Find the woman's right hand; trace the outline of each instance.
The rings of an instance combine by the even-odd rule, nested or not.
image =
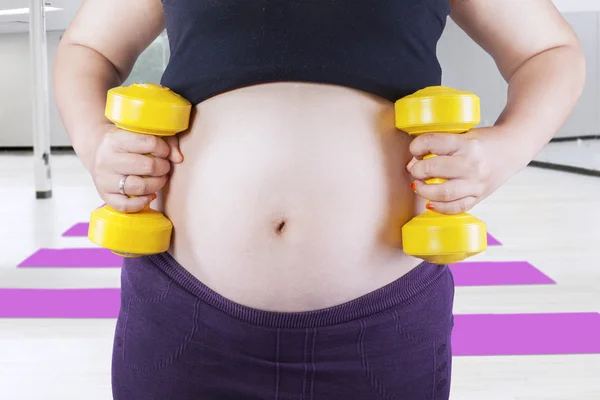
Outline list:
[[[156,194],[167,182],[172,162],[176,164],[183,162],[183,156],[179,148],[178,140],[176,136],[162,138],[157,136],[135,133],[118,129],[114,125],[108,124],[101,128],[106,131],[101,136],[95,151],[91,174],[99,195],[106,204],[117,211],[128,213],[140,211],[156,198]],[[124,195],[119,192],[119,183],[125,175]]]

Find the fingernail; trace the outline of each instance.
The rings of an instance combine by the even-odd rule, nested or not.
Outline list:
[[[413,181],[410,186],[413,191],[416,191],[416,183]]]
[[[429,202],[426,206],[427,209],[433,211],[435,210],[435,207],[430,203]]]
[[[157,198],[157,194],[153,194],[151,198],[152,202],[153,201]]]

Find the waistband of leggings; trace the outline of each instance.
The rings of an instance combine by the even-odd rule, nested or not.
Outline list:
[[[402,305],[414,301],[436,289],[443,276],[450,273],[448,266],[423,262],[403,276],[389,284],[381,288],[353,300],[336,306],[312,311],[300,312],[274,312],[251,308],[234,302],[220,295],[201,282],[184,268],[168,252],[146,257],[146,261],[156,266],[179,285],[202,301],[232,317],[255,325],[288,329],[296,329],[320,327],[340,324],[368,317]]]

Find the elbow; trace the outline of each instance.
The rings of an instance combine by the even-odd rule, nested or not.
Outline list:
[[[568,50],[572,56],[570,58],[572,66],[572,72],[574,79],[574,87],[577,91],[577,97],[581,96],[585,86],[587,78],[587,61],[584,52],[578,42],[576,45],[568,46]]]
[[[554,58],[555,64],[561,66],[559,74],[563,76],[562,80],[569,88],[565,90],[577,101],[583,93],[587,79],[587,61],[581,45],[577,40],[572,43],[568,44],[552,49],[556,58]]]
[[[571,43],[555,46],[539,52],[529,57],[514,68],[510,68],[507,72],[503,74],[507,82],[510,83],[514,77],[521,75],[519,71],[529,71],[524,74],[531,76],[530,72],[541,69],[547,70],[553,78],[555,83],[561,82],[569,85],[570,90],[576,97],[580,97],[585,87],[587,76],[587,63],[585,55],[578,41],[569,42]]]
[[[585,55],[579,41],[574,41],[574,42],[557,47],[550,50],[555,52],[557,56],[563,59],[564,61],[566,73],[572,77],[575,88],[582,89],[585,85],[587,73],[587,63]]]
[[[63,38],[59,44],[55,60],[55,71],[59,71],[63,67],[71,65],[82,67],[83,65],[77,63],[85,63],[84,69],[100,69],[105,70],[106,67],[114,73],[114,78],[121,83],[125,81],[129,75],[129,71],[121,69],[108,57],[101,52],[92,47],[85,44]]]

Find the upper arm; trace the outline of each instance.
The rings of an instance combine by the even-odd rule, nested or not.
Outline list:
[[[478,44],[493,57],[503,77],[508,80],[519,67],[534,56],[550,49],[565,46],[579,46],[578,39],[570,26],[553,4],[551,0],[451,0],[452,7],[451,18]]]
[[[112,63],[123,81],[128,76],[138,57],[164,29],[164,16],[163,7],[160,0],[85,0],[63,36],[61,44],[85,46],[100,54]]]

